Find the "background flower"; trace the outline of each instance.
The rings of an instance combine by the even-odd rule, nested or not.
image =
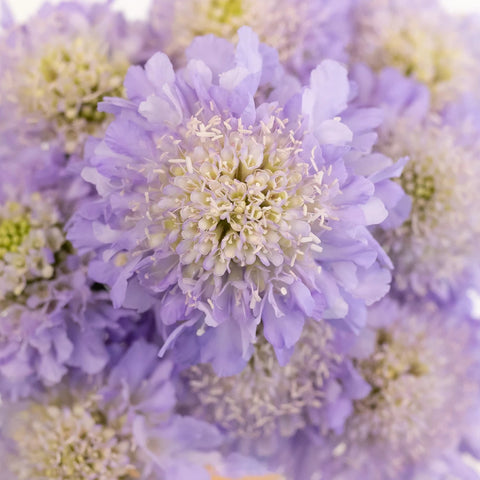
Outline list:
[[[332,450],[328,450],[325,468],[326,478],[339,479],[358,478],[359,474],[372,479],[447,478],[440,475],[441,471],[457,474],[462,478],[476,478],[469,470],[461,460],[462,450],[477,451],[470,432],[475,423],[479,397],[478,376],[478,322],[469,316],[470,305],[458,304],[440,308],[433,302],[401,304],[387,297],[369,310],[369,327],[359,338],[356,365],[371,387],[370,394],[354,403],[354,412],[347,420],[344,433],[331,439]],[[429,478],[426,472],[432,472]]]
[[[77,368],[89,374],[99,373],[109,360],[106,344],[111,336],[123,335],[122,317],[128,317],[133,323],[137,315],[113,309],[107,293],[101,285],[95,285],[87,276],[88,255],[78,255],[66,238],[65,229],[67,220],[89,192],[88,188],[75,173],[66,168],[66,158],[59,149],[26,148],[11,143],[1,157],[3,175],[0,187],[0,359],[0,391],[7,396],[25,396],[32,388],[59,383],[69,368]]]
[[[130,63],[140,58],[143,41],[140,30],[127,23],[121,13],[114,12],[107,3],[88,5],[74,2],[64,2],[54,6],[46,3],[24,26],[11,22],[2,33],[1,50],[1,78],[0,127],[11,135],[23,137],[31,144],[60,139],[66,154],[82,153],[84,143],[88,135],[101,134],[109,118],[95,108],[105,95],[121,95],[123,78]]]
[[[306,80],[310,72],[323,60],[327,58],[345,61],[346,55],[345,48],[350,37],[351,29],[349,18],[353,3],[351,0],[322,0],[314,2],[306,2],[297,0],[265,1],[241,0],[228,1],[222,0],[155,0],[150,3],[149,23],[153,37],[151,41],[154,51],[161,49],[175,60],[182,63],[185,50],[195,37],[211,33],[229,40],[237,40],[237,30],[244,25],[250,26],[258,35],[261,41],[275,48],[288,70],[297,74]]]
[[[404,221],[394,225],[387,223],[377,237],[394,262],[394,287],[399,292],[409,292],[418,296],[435,295],[438,299],[447,300],[473,282],[478,270],[477,247],[479,235],[478,204],[478,187],[477,158],[479,149],[478,138],[478,105],[472,102],[467,110],[463,101],[450,104],[443,114],[434,114],[430,109],[428,90],[416,81],[404,77],[393,69],[385,69],[376,76],[360,66],[354,74],[361,88],[358,100],[362,105],[379,106],[383,109],[386,120],[382,127],[376,149],[394,158],[406,157],[410,158],[400,178],[400,183],[412,201],[409,215],[404,198],[396,207]]]
[[[16,480],[35,478],[55,479],[62,478],[100,479],[125,478],[180,480],[191,478],[210,480],[205,464],[198,463],[197,456],[214,448],[221,440],[214,428],[195,420],[171,415],[175,401],[175,392],[170,380],[172,365],[167,361],[159,362],[156,347],[138,339],[119,356],[106,374],[91,379],[75,376],[61,388],[51,390],[23,404],[3,406],[11,413],[4,421],[2,433],[6,464]]]
[[[239,374],[229,377],[218,377],[209,365],[196,365],[180,372],[178,411],[208,422],[214,425],[224,433],[223,451],[230,452],[240,451],[263,459],[268,465],[282,467],[284,460],[305,431],[322,436],[332,430],[341,432],[345,421],[353,410],[352,402],[368,394],[369,387],[354,368],[349,358],[349,351],[354,334],[345,332],[340,333],[325,322],[310,321],[305,327],[288,364],[284,366],[278,364],[272,346],[263,340],[256,343],[254,352],[248,364]]]
[[[466,20],[447,14],[437,0],[425,0],[420,4],[414,1],[386,0],[362,0],[356,4],[354,19],[356,27],[350,49],[352,62],[364,62],[377,71],[387,67],[394,67],[404,74],[421,82],[429,88],[435,107],[441,107],[447,102],[454,100],[465,91],[473,90],[479,74],[477,53],[469,33],[471,28]]]

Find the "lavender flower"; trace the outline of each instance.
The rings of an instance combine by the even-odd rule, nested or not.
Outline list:
[[[8,415],[4,420],[3,430],[4,464],[11,471],[12,479],[21,480],[36,478],[57,480],[63,478],[88,480],[137,479],[150,479],[181,480],[186,479],[211,480],[205,465],[210,461],[208,455],[221,440],[214,428],[195,420],[171,415],[175,401],[175,394],[170,378],[172,367],[171,362],[158,360],[156,347],[139,339],[131,345],[106,375],[101,375],[90,381],[84,378],[74,377],[62,388],[53,389],[36,399],[17,405],[7,404],[3,406]]]
[[[251,0],[152,0],[149,20],[157,51],[160,47],[170,56],[180,61],[184,56],[184,51],[196,36],[203,35],[211,33],[229,40],[237,40],[237,30],[244,25],[250,26],[259,36],[261,41],[273,47],[278,51],[281,61],[287,65],[289,70],[307,78],[309,73],[322,59],[329,58],[341,61],[346,61],[345,48],[350,39],[351,28],[350,19],[353,1],[349,0],[324,0],[313,2],[301,0],[265,0],[258,2]]]
[[[3,174],[0,193],[0,391],[7,396],[26,395],[32,387],[57,384],[70,366],[91,374],[98,373],[109,360],[106,344],[108,336],[123,328],[117,321],[127,314],[121,310],[114,311],[105,290],[91,290],[92,282],[87,279],[87,257],[77,255],[65,235],[65,223],[88,190],[81,180],[65,171],[65,155],[52,149],[45,151],[36,148],[20,149],[11,146],[10,157],[2,158]],[[129,314],[132,322],[136,315]]]
[[[108,4],[99,4],[88,6],[73,2],[64,2],[55,6],[45,4],[26,25],[11,24],[0,38],[1,65],[0,84],[0,125],[4,129],[12,129],[15,135],[22,134],[36,142],[61,138],[66,153],[81,153],[87,135],[102,133],[108,119],[105,114],[97,111],[97,103],[106,95],[121,95],[123,78],[131,61],[138,56],[142,43],[141,36],[127,24],[121,14],[113,12]]]
[[[425,0],[420,3],[414,0],[362,0],[357,2],[355,18],[356,29],[351,45],[352,61],[364,62],[377,71],[387,67],[395,67],[403,73],[425,84],[430,89],[435,107],[440,107],[469,90],[473,91],[479,75],[478,57],[467,32],[471,29],[464,21],[446,13],[437,0]]]
[[[472,432],[479,406],[478,350],[479,322],[471,318],[467,306],[461,305],[439,308],[435,303],[401,304],[388,298],[371,308],[369,315],[369,328],[360,335],[357,351],[357,366],[372,388],[368,396],[355,402],[355,411],[347,420],[344,434],[330,438],[332,450],[326,450],[329,458],[323,466],[326,478],[339,479],[368,478],[374,480],[436,478],[446,478],[441,472],[458,475],[462,478],[477,478],[461,460],[462,451],[478,452],[478,445]]]
[[[101,107],[117,116],[90,158],[82,176],[96,186],[100,197],[77,217],[68,235],[80,249],[97,248],[98,254],[89,271],[97,281],[110,285],[114,305],[144,309],[155,304],[161,329],[172,330],[164,350],[186,329],[198,345],[202,362],[213,362],[216,371],[231,374],[239,371],[250,357],[259,329],[284,362],[300,337],[306,318],[344,319],[350,325],[360,329],[366,305],[378,300],[389,289],[389,262],[366,227],[383,221],[388,214],[381,199],[389,196],[391,182],[387,179],[402,169],[381,161],[366,174],[356,173],[366,165],[375,135],[371,124],[378,125],[378,111],[370,110],[347,114],[353,130],[340,120],[350,92],[345,68],[328,60],[313,71],[310,86],[293,90],[285,101],[273,101],[279,92],[273,88],[269,102],[259,101],[255,95],[271,79],[272,51],[262,47],[249,28],[240,29],[236,52],[231,44],[210,35],[196,40],[189,49],[188,67],[175,73],[166,55],[155,54],[144,67],[131,67],[124,83],[130,100],[110,99]],[[382,183],[382,197],[376,196],[375,183]]]
[[[354,368],[348,356],[348,351],[352,343],[353,334],[340,333],[324,322],[310,321],[306,326],[287,365],[282,367],[278,364],[272,346],[264,341],[256,344],[254,353],[246,367],[237,375],[229,377],[219,377],[209,365],[195,365],[180,373],[182,393],[179,399],[179,411],[217,426],[225,435],[223,449],[227,451],[240,451],[261,457],[270,465],[282,466],[301,436],[307,432],[321,436],[331,431],[341,432],[346,418],[353,411],[352,402],[366,396],[369,391],[369,387]]]
[[[477,248],[480,235],[480,220],[477,205],[479,201],[479,175],[477,158],[479,153],[477,113],[472,108],[470,112],[451,104],[445,115],[434,115],[429,110],[428,94],[424,87],[390,69],[386,69],[375,78],[366,70],[357,71],[360,86],[368,86],[361,94],[363,105],[382,106],[387,120],[382,129],[377,148],[393,158],[408,156],[410,160],[403,172],[400,180],[405,192],[411,197],[411,212],[402,224],[382,230],[378,237],[395,264],[394,277],[396,290],[400,292],[412,292],[416,295],[423,296],[433,293],[437,298],[445,300],[462,289],[471,276],[478,269]]]

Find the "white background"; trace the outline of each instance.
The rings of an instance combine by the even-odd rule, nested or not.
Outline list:
[[[123,10],[127,14],[129,18],[136,19],[146,18],[147,13],[150,0],[115,0],[116,8]],[[16,19],[23,21],[37,9],[43,2],[43,0],[7,0],[14,14]],[[465,13],[480,12],[480,0],[441,0],[447,10],[452,12]],[[58,3],[60,0],[50,0],[51,3]],[[85,2],[89,2],[93,0],[82,0]],[[420,2],[423,0],[417,0]]]

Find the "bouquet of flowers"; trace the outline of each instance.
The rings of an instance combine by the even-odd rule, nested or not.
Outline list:
[[[16,23],[5,1],[1,4],[0,67],[0,480],[480,480],[475,458],[480,458],[480,322],[473,305],[480,269],[480,59],[478,19],[449,16],[432,0],[152,0],[148,21],[130,22],[112,4],[75,1],[44,5],[25,24]]]

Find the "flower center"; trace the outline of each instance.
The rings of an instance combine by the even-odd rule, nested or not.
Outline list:
[[[15,202],[8,202],[0,206],[0,301],[12,296],[17,297],[22,294],[27,285],[37,280],[48,279],[53,276],[58,254],[67,243],[64,233],[60,226],[60,215],[54,203],[48,198],[38,193],[34,193],[22,204]]]
[[[23,81],[16,87],[19,103],[30,120],[41,125],[44,121],[51,122],[55,132],[64,134],[68,154],[72,153],[88,134],[96,134],[107,118],[105,113],[97,111],[97,104],[105,95],[122,96],[123,89],[122,84],[128,65],[127,59],[122,56],[112,56],[107,45],[98,41],[93,37],[77,37],[71,40],[61,39],[43,48],[41,56],[32,58],[20,68]]]
[[[279,428],[281,436],[291,436],[308,422],[308,411],[322,406],[325,401],[325,385],[340,358],[331,344],[333,333],[329,326],[323,323],[311,321],[306,326],[289,363],[283,367],[279,365],[272,347],[266,342],[259,342],[249,363],[240,374],[230,377],[217,377],[209,365],[200,365],[192,367],[184,372],[184,376],[195,398],[194,405],[195,414],[201,418],[216,424],[234,436],[248,439],[259,438],[274,434]]]
[[[8,218],[0,219],[0,259],[2,259],[7,252],[17,252],[20,246],[29,232],[31,227],[28,214],[15,215],[15,212],[20,212],[22,209],[18,203],[10,202],[6,204],[6,209],[11,212],[13,218]]]
[[[422,443],[429,437],[430,419],[424,408],[439,410],[442,403],[442,380],[437,378],[435,360],[431,357],[432,353],[419,334],[410,338],[402,338],[402,334],[381,329],[377,334],[376,352],[367,359],[360,362],[358,366],[362,374],[372,387],[371,393],[365,398],[355,402],[355,412],[349,421],[347,433],[358,441],[384,442],[393,448],[405,449],[406,455],[423,456],[427,446]]]
[[[318,235],[326,226],[328,212],[324,199],[330,187],[324,180],[324,171],[309,172],[311,165],[303,161],[300,143],[295,137],[295,132],[287,128],[286,122],[275,116],[257,127],[244,127],[239,120],[223,120],[215,115],[206,125],[196,117],[192,117],[177,150],[166,159],[170,166],[170,177],[159,202],[150,213],[164,225],[164,238],[178,255],[182,265],[197,267],[221,277],[233,264],[243,267],[256,266],[260,268],[273,267],[292,268],[298,257],[302,257],[308,248],[319,248],[320,240]]]
[[[210,0],[209,17],[214,21],[221,23],[233,23],[234,19],[242,15],[243,9],[242,0]]]
[[[435,193],[435,175],[432,171],[434,167],[432,158],[428,158],[423,162],[419,162],[413,161],[408,163],[401,176],[401,184],[406,194],[410,195],[413,201],[413,208],[416,214],[420,217],[425,217],[428,213],[429,204],[434,197]]]
[[[130,463],[131,442],[127,437],[123,439],[115,429],[107,425],[105,417],[88,403],[78,403],[70,407],[59,407],[52,405],[34,405],[22,413],[13,421],[11,434],[16,444],[17,454],[13,457],[9,466],[20,480],[29,480],[35,478],[58,480],[71,480],[100,479],[125,480],[131,478],[137,478],[138,474]]]
[[[372,392],[369,398],[361,402],[367,402],[371,408],[375,408],[375,405],[379,403],[382,393],[382,389],[389,389],[389,383],[396,380],[405,375],[410,375],[416,377],[421,377],[428,374],[429,367],[422,362],[419,353],[416,349],[406,348],[401,342],[395,341],[392,335],[388,330],[380,329],[377,333],[376,352],[373,356],[360,363],[360,368],[365,379],[369,382],[372,387]]]

